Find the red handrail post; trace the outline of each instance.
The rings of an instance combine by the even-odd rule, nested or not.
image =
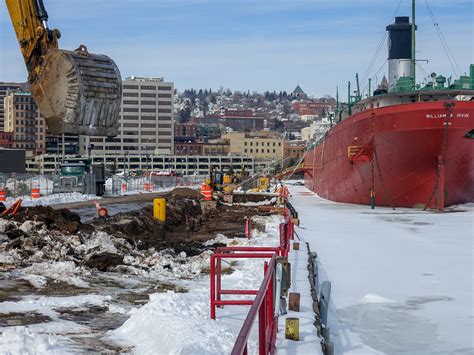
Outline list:
[[[219,302],[221,299],[221,272],[222,260],[221,258],[217,258],[217,277],[216,294],[216,298]],[[221,308],[223,308],[223,306],[218,306]]]
[[[215,259],[214,255],[210,255],[210,290],[211,296],[210,305],[211,311],[210,309],[211,315],[211,319],[215,320],[216,319],[215,300]]]
[[[265,355],[266,341],[265,337],[266,329],[266,314],[265,299],[267,298],[263,298],[263,303],[258,310],[259,314],[258,327],[259,325],[259,354],[261,355]]]

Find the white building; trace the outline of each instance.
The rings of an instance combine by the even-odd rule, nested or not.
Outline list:
[[[140,154],[157,154],[170,155],[174,150],[174,114],[173,109],[174,87],[172,82],[164,82],[163,78],[148,78],[130,77],[122,82],[123,93],[120,117],[120,125],[119,134],[114,138],[92,137],[81,137],[81,154],[87,155],[89,148],[91,154],[107,155]]]

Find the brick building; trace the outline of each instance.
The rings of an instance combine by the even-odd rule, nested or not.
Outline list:
[[[12,149],[13,147],[13,132],[5,132],[0,130],[0,148],[5,148]]]
[[[329,112],[334,111],[336,104],[335,100],[332,98],[322,98],[315,101],[299,101],[293,102],[292,106],[296,113],[301,116],[317,116],[321,118],[323,114]]]
[[[230,110],[226,109],[224,114],[220,116],[219,120],[225,127],[229,127],[238,132],[247,132],[256,131],[264,129],[265,118],[261,116],[256,116],[252,110]]]

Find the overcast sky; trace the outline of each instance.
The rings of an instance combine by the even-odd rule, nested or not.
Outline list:
[[[292,91],[298,83],[310,95],[335,94],[336,84],[340,87],[341,96],[346,94],[347,80],[353,80],[356,72],[363,78],[389,23],[393,22],[394,15],[411,15],[411,0],[160,0],[44,0],[50,19],[50,27],[61,29],[60,48],[75,49],[80,44],[86,44],[91,52],[107,54],[116,61],[124,78],[132,75],[161,77],[174,82],[179,91],[188,88],[230,88],[236,90],[281,90]],[[473,31],[474,5],[472,0],[429,0],[440,27],[461,70],[467,73],[469,64],[473,62]],[[427,73],[436,72],[448,76],[454,73],[439,39],[424,0],[417,1],[417,58],[430,60],[420,63]],[[0,1],[0,81],[25,81],[27,75],[4,1]],[[377,61],[370,74],[380,78],[387,69],[383,65],[387,55],[385,42]],[[418,78],[424,74],[419,71]]]

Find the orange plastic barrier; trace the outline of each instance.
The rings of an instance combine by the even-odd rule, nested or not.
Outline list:
[[[209,185],[205,184],[203,184],[201,188],[201,195],[205,196],[204,197],[204,201],[211,201],[213,200],[213,196],[212,189]]]
[[[31,191],[31,196],[33,199],[37,199],[41,197],[40,193],[40,189],[38,188],[32,188]]]
[[[6,201],[6,192],[4,188],[0,188],[0,202]]]

